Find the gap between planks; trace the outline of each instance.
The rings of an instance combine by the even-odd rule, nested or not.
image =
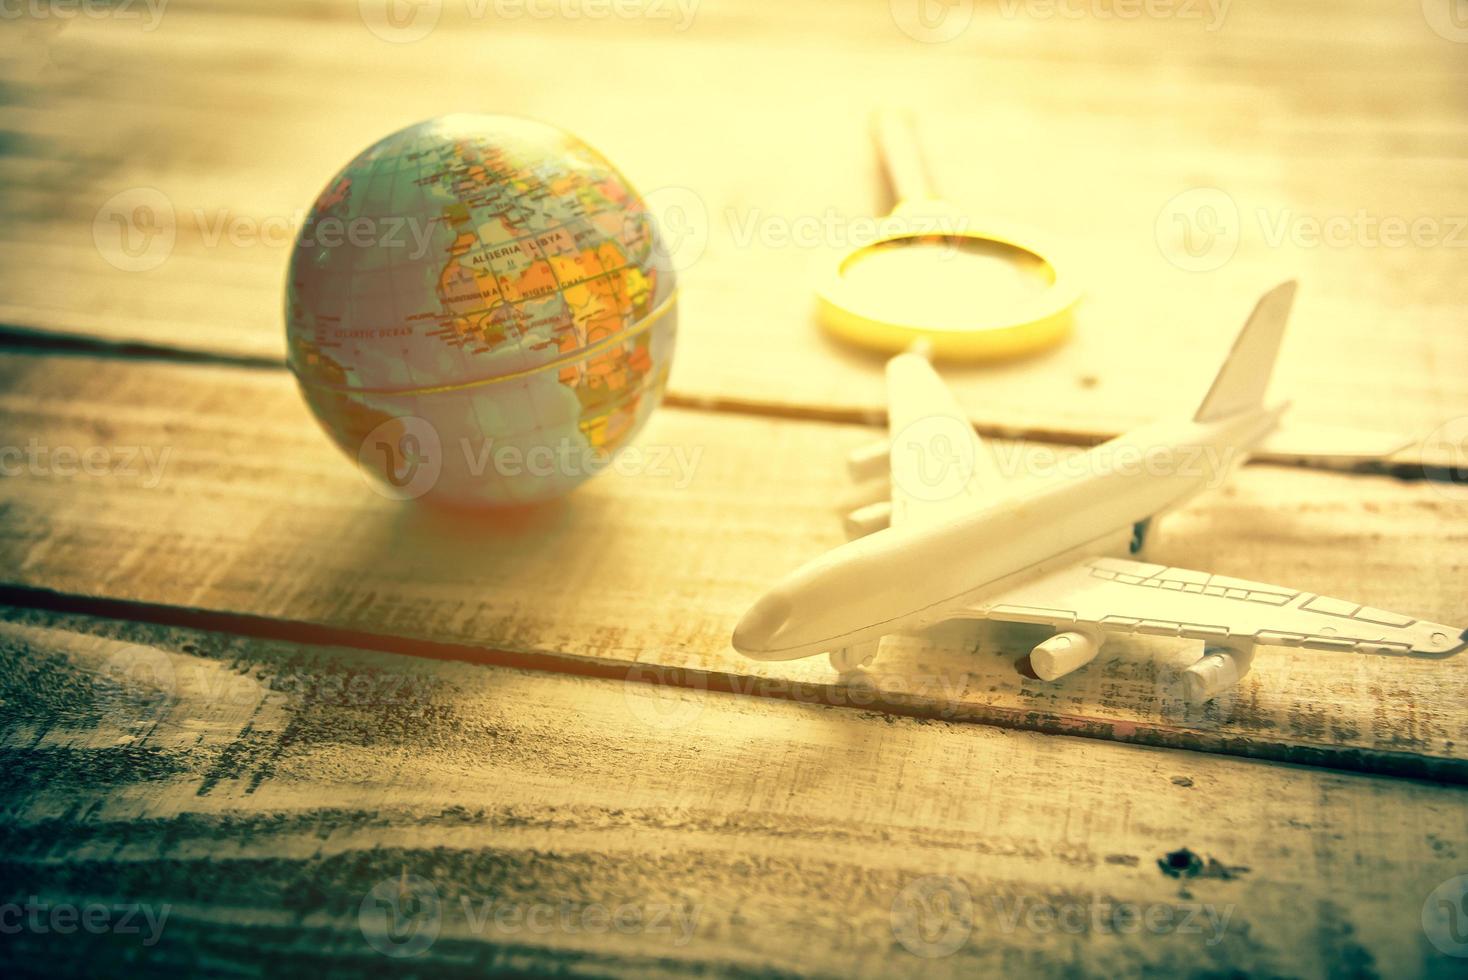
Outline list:
[[[492,958],[511,937],[473,929],[456,912],[462,900],[693,903],[695,930],[672,947],[660,934],[610,935],[596,945],[598,972],[642,977],[650,964],[745,976],[784,970],[877,978],[920,968],[936,976],[1162,973],[1454,975],[1423,929],[1422,904],[1460,872],[1467,797],[1458,789],[1093,742],[1064,744],[1032,734],[912,721],[777,702],[461,665],[0,608],[0,696],[13,707],[0,727],[8,791],[0,802],[0,867],[13,890],[61,901],[109,896],[168,903],[177,911],[156,954],[165,961],[206,944],[219,962],[381,967],[357,920],[364,895],[409,873],[429,882],[446,907],[443,937],[418,962],[445,976]],[[1046,906],[1141,905],[1226,911],[1211,943],[1192,930],[1004,928],[1003,909],[1018,901]],[[935,959],[898,913],[936,877],[973,901],[973,935]],[[10,952],[61,964],[85,964],[100,948],[81,931],[53,944],[23,933]],[[581,934],[555,931],[520,938],[540,950],[533,962],[563,965],[587,949]],[[1197,856],[1197,869],[1171,874],[1162,862],[1176,850]]]
[[[0,584],[0,606],[163,627],[196,630],[239,637],[325,647],[341,647],[430,659],[669,687],[879,713],[925,721],[980,724],[1001,729],[1136,745],[1444,784],[1468,785],[1468,760],[1427,757],[1407,752],[1342,752],[1323,747],[1297,746],[1285,757],[1273,746],[1240,736],[1219,741],[1190,735],[1165,725],[1134,724],[1123,736],[1113,727],[1084,716],[972,704],[940,704],[861,684],[824,684],[652,663],[619,664],[567,653],[531,652],[396,636],[306,622],[153,603],[99,598]]]
[[[0,323],[0,355],[12,352],[65,356],[87,356],[117,360],[222,366],[264,370],[287,370],[284,361],[266,356],[196,349],[139,341],[116,340],[79,333],[67,333]],[[798,421],[886,427],[885,414],[856,408],[820,408],[816,406],[720,396],[695,396],[666,391],[661,404],[688,410]],[[1401,454],[1387,459],[1341,464],[1265,452],[1253,454],[1245,465],[1264,463],[1341,473],[1390,476],[1400,480],[1461,482],[1455,469],[1404,459]],[[1064,429],[988,425],[970,420],[970,424],[983,437],[1088,447],[1100,444],[1107,438]]]
[[[171,454],[156,483],[123,472],[84,478],[35,471],[0,481],[0,578],[33,604],[45,594],[141,604],[123,609],[198,610],[394,637],[395,644],[444,643],[482,658],[484,650],[592,662],[620,677],[635,669],[667,674],[673,683],[737,684],[751,690],[844,703],[853,698],[820,662],[752,664],[728,649],[729,629],[769,579],[841,540],[830,503],[842,492],[841,455],[871,437],[866,429],[670,409],[653,416],[647,444],[707,448],[686,481],[607,474],[556,507],[509,524],[451,520],[375,496],[316,428],[284,371],[41,356],[0,359],[0,427],[42,444],[150,447]],[[919,642],[897,637],[883,648],[876,701],[938,717],[1056,729],[1103,738],[1452,780],[1468,765],[1468,721],[1460,713],[1468,661],[1433,662],[1271,649],[1240,688],[1209,705],[1186,705],[1174,689],[1190,645],[1129,639],[1108,645],[1108,660],[1052,685],[1019,674],[1015,658],[1038,640],[1031,629],[933,630]],[[1452,581],[1461,553],[1453,527],[1462,505],[1428,486],[1275,467],[1253,467],[1173,517],[1156,560],[1285,583],[1451,623],[1468,617]]]
[[[139,277],[120,273],[101,259],[92,233],[96,206],[127,186],[155,186],[185,212],[265,220],[308,202],[329,174],[388,125],[442,112],[442,92],[413,83],[445,63],[477,74],[513,111],[555,119],[604,148],[644,187],[692,188],[713,216],[708,254],[685,278],[689,329],[673,377],[676,404],[742,409],[752,399],[794,418],[868,419],[882,407],[879,360],[828,343],[809,321],[803,251],[740,241],[730,217],[802,220],[824,206],[838,216],[870,218],[882,190],[865,132],[865,107],[889,101],[924,105],[925,140],[939,185],[976,213],[1004,204],[1068,238],[1093,287],[1074,340],[1043,360],[991,370],[953,370],[948,376],[984,433],[1020,433],[1078,443],[1196,405],[1256,290],[1289,274],[1306,285],[1277,373],[1299,420],[1428,434],[1468,402],[1455,365],[1464,354],[1451,248],[1316,248],[1271,242],[1256,228],[1224,268],[1203,277],[1164,259],[1153,219],[1183,189],[1214,185],[1232,195],[1243,214],[1324,218],[1360,207],[1377,216],[1460,214],[1464,188],[1461,103],[1450,96],[1463,67],[1415,9],[1360,8],[1322,34],[1316,2],[1243,10],[1218,34],[1158,18],[1122,25],[1087,18],[1044,25],[987,13],[961,41],[939,46],[912,43],[879,7],[857,18],[831,18],[819,3],[702,8],[696,31],[642,34],[636,71],[621,71],[618,98],[687,124],[635,131],[584,98],[612,68],[631,66],[586,25],[519,23],[480,34],[443,25],[432,42],[388,58],[348,7],[308,18],[284,4],[266,8],[289,18],[199,16],[226,6],[170,5],[169,26],[138,46],[135,33],[98,21],[72,23],[45,78],[18,80],[14,91],[37,104],[3,108],[9,140],[0,209],[15,219],[0,239],[1,318],[32,327],[280,356],[280,252],[205,246],[196,218],[164,267]],[[1015,96],[981,108],[931,105],[930,93],[957,85]],[[841,98],[786,99],[793,79],[831,77]],[[550,59],[569,73],[559,86],[518,86]],[[746,70],[749,37],[763,35],[761,71]],[[828,44],[813,52],[802,33],[816,27]],[[268,71],[210,71],[259,64],[266,51]],[[213,128],[224,106],[238,125]]]

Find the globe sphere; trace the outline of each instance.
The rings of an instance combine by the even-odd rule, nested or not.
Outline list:
[[[331,439],[360,465],[374,488],[389,496],[472,506],[515,506],[561,496],[604,468],[637,433],[661,399],[675,346],[675,275],[646,202],[606,158],[575,136],[542,122],[510,116],[456,115],[432,119],[395,132],[364,150],[327,183],[303,222],[290,259],[285,308],[289,363],[310,409]]]

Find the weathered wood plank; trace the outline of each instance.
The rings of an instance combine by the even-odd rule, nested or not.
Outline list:
[[[6,792],[0,797],[3,900],[62,906],[140,906],[138,934],[21,931],[6,937],[5,957],[79,974],[110,954],[148,975],[184,968],[293,975],[371,972],[391,964],[382,952],[422,951],[402,965],[439,976],[495,968],[618,975],[1034,975],[1454,975],[1458,967],[1425,933],[1421,913],[1434,888],[1466,871],[1468,794],[1457,788],[943,723],[653,686],[288,644],[8,609],[0,612],[0,744]],[[392,937],[381,930],[395,904],[403,917]]]
[[[890,641],[869,686],[842,687],[822,659],[782,664],[746,662],[727,646],[734,621],[773,578],[841,540],[832,505],[844,492],[843,454],[873,437],[871,428],[663,409],[639,442],[647,466],[638,474],[605,473],[554,507],[506,518],[444,515],[376,496],[315,428],[287,376],[278,371],[10,354],[0,361],[0,438],[12,475],[0,482],[0,581],[12,587],[140,604],[116,613],[170,621],[191,610],[263,618],[233,623],[240,630],[288,632],[306,623],[347,634],[355,645],[515,662],[529,658],[593,673],[660,675],[669,682],[824,703],[856,703],[889,711],[1459,780],[1468,779],[1468,659],[1429,662],[1312,651],[1266,650],[1241,688],[1202,707],[1181,699],[1180,672],[1199,652],[1190,644],[1139,640],[1108,645],[1107,659],[1052,685],[1024,676],[1016,662],[1040,637],[1030,631],[949,626],[926,641]],[[1165,523],[1155,560],[1307,588],[1450,623],[1468,622],[1462,585],[1466,502],[1428,484],[1254,465]],[[77,461],[100,452],[89,476]],[[54,601],[28,592],[25,602]]]
[[[152,34],[117,20],[80,20],[51,40],[48,63],[9,70],[17,104],[1,111],[10,139],[0,223],[0,320],[19,327],[278,358],[284,243],[249,231],[295,219],[335,168],[385,130],[456,106],[432,80],[441,65],[455,65],[491,98],[475,106],[545,116],[601,145],[644,188],[681,205],[708,245],[684,254],[683,339],[671,384],[676,400],[851,418],[882,411],[880,360],[825,339],[812,322],[808,266],[817,245],[843,245],[885,201],[865,133],[867,108],[884,103],[922,105],[931,164],[947,194],[976,213],[1012,212],[1064,240],[1088,286],[1076,340],[1051,354],[1012,365],[952,372],[966,406],[982,426],[1081,441],[1193,405],[1257,291],[1292,275],[1305,285],[1277,380],[1299,419],[1389,429],[1423,439],[1446,419],[1468,414],[1468,342],[1456,280],[1468,234],[1468,116],[1461,95],[1468,68],[1457,46],[1430,30],[1418,5],[1231,4],[1219,30],[1189,18],[1042,17],[1028,7],[977,5],[974,24],[949,44],[918,44],[894,26],[887,4],[833,16],[823,3],[700,4],[687,31],[656,21],[471,20],[449,3],[440,29],[418,44],[385,44],[362,27],[356,3],[302,7],[179,3]],[[133,274],[109,266],[94,244],[93,217],[111,196],[138,185],[159,189],[171,203],[180,238],[161,267]],[[1203,235],[1205,198],[1175,195],[1209,186],[1224,190],[1241,233],[1237,254],[1212,271],[1180,258],[1184,232]],[[932,99],[944,91],[1004,91],[1004,103]],[[1424,223],[1400,245],[1382,238],[1382,220]],[[613,76],[623,114],[584,96]],[[557,85],[522,85],[555,63]],[[243,221],[245,239],[221,233],[230,220]],[[637,112],[656,112],[659,125],[638,125]]]

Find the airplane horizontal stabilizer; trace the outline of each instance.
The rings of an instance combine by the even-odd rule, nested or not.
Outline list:
[[[1266,436],[1253,450],[1254,455],[1271,457],[1281,460],[1304,460],[1343,464],[1378,461],[1392,456],[1411,446],[1414,440],[1400,434],[1341,426],[1323,425],[1286,420]]]

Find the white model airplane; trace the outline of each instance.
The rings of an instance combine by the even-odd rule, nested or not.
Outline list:
[[[925,357],[916,353],[900,354],[887,364],[890,440],[876,450],[854,453],[849,467],[857,481],[878,479],[880,497],[851,512],[846,526],[853,539],[789,574],[750,608],[733,631],[734,649],[755,660],[790,660],[829,651],[832,665],[844,674],[871,662],[884,635],[917,631],[944,620],[975,619],[1046,625],[1059,631],[1033,649],[1030,663],[1038,677],[1052,681],[1092,661],[1107,635],[1145,634],[1202,640],[1204,655],[1184,673],[1188,699],[1206,701],[1236,684],[1249,670],[1257,644],[1438,657],[1454,654],[1468,644],[1468,631],[1294,589],[1097,553],[1130,525],[1133,555],[1141,551],[1157,516],[1219,481],[1250,452],[1265,445],[1286,406],[1266,407],[1263,400],[1295,291],[1291,281],[1262,297],[1194,418],[1146,426],[1090,450],[1063,474],[1009,482]],[[879,485],[884,462],[889,469],[890,486]]]

